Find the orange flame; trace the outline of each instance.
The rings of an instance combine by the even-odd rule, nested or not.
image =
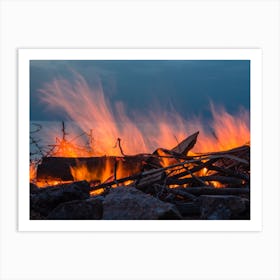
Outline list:
[[[249,112],[242,110],[234,116],[225,111],[222,107],[218,108],[211,103],[210,107],[213,119],[206,130],[201,120],[195,119],[187,121],[176,112],[168,113],[161,110],[157,111],[153,110],[146,116],[137,116],[136,121],[127,116],[124,105],[120,102],[115,104],[114,111],[106,99],[100,82],[95,89],[91,89],[83,77],[77,74],[73,84],[66,80],[55,80],[40,90],[42,101],[51,108],[60,110],[84,132],[92,131],[94,141],[90,141],[88,150],[78,148],[80,143],[76,139],[69,141],[57,137],[57,133],[48,134],[57,144],[56,156],[69,157],[100,156],[106,155],[119,156],[123,153],[127,154],[150,153],[160,147],[171,149],[195,131],[200,132],[197,142],[190,154],[214,152],[231,149],[245,144],[250,141]],[[123,162],[119,160],[117,169],[115,173],[111,162],[107,161],[102,172],[88,169],[86,165],[79,163],[75,167],[71,167],[71,174],[75,180],[99,181],[101,183],[106,181],[131,175],[131,171],[126,170],[123,166]],[[174,159],[162,157],[162,166],[168,166],[174,163]],[[35,167],[30,166],[30,181],[36,177]],[[198,175],[205,176],[208,171],[205,167]],[[122,141],[122,148],[115,143],[119,137]],[[220,186],[219,181],[210,183],[216,187]],[[164,152],[159,151],[159,155],[164,156]]]
[[[108,160],[110,159],[106,159],[104,168],[101,170],[97,169],[93,170],[90,170],[85,163],[83,163],[77,162],[77,165],[73,167],[70,167],[71,174],[73,177],[75,182],[76,181],[85,180],[89,182],[94,182],[98,181],[98,182],[102,183],[109,180],[113,175],[113,166],[111,166],[111,161]]]
[[[167,113],[162,111],[158,112],[151,111],[148,116],[137,116],[136,122],[129,118],[122,103],[115,104],[115,112],[105,97],[100,83],[96,89],[91,89],[83,77],[78,74],[73,84],[66,80],[56,80],[46,85],[44,89],[40,90],[42,99],[50,108],[57,108],[78,125],[82,131],[89,131],[93,129],[94,140],[91,144],[91,148],[96,156],[104,155],[121,156],[120,150],[115,144],[118,138],[122,139],[123,150],[127,154],[147,153],[153,151],[157,148],[164,146],[164,148],[170,149],[175,146],[187,136],[198,130],[200,131],[199,139],[192,152],[198,153],[220,151],[243,145],[250,140],[249,119],[249,115],[247,111],[241,110],[239,114],[235,116],[231,115],[222,108],[217,108],[212,104],[210,104],[211,111],[213,118],[213,122],[209,124],[210,132],[205,128],[199,119],[193,119],[188,122],[182,116],[175,112]],[[66,150],[64,156],[72,156],[71,152]]]
[[[29,171],[29,178],[30,182],[32,182],[36,180],[36,173],[37,171],[36,166],[35,164],[31,162],[30,164]]]
[[[206,132],[203,128],[201,122],[197,121],[196,126],[200,133],[198,140],[192,152],[200,153],[207,152],[214,152],[227,150],[247,144],[250,142],[249,115],[249,113],[243,109],[240,109],[239,113],[234,116],[228,113],[224,108],[215,106],[211,103],[210,105],[213,118],[213,120],[210,125],[213,133]]]
[[[67,116],[78,124],[83,131],[88,131],[94,127],[95,142],[93,147],[96,155],[120,155],[118,148],[114,148],[116,139],[122,135],[126,142],[126,153],[139,153],[147,150],[144,140],[140,131],[133,122],[128,119],[125,115],[116,117],[113,113],[108,101],[105,99],[101,85],[95,90],[90,89],[83,77],[78,74],[74,85],[65,80],[56,80],[49,84],[41,91],[42,95],[42,100],[51,107],[62,109]],[[128,122],[125,129],[119,128],[116,122],[117,118]],[[135,140],[135,137],[140,137],[140,139]]]

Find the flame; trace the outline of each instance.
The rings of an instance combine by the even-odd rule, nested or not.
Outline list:
[[[206,175],[208,171],[208,169],[204,167],[201,172],[202,174],[200,175],[205,176],[206,176]]]
[[[220,182],[216,181],[213,181],[211,182],[214,187],[217,188],[222,188],[223,186]]]
[[[91,89],[83,77],[77,74],[73,84],[66,80],[54,80],[53,82],[46,84],[44,88],[40,90],[42,101],[52,109],[58,109],[64,113],[68,118],[76,123],[83,132],[92,131],[95,140],[90,143],[91,155],[99,156],[103,155],[120,156],[122,151],[115,144],[118,138],[122,139],[122,148],[126,154],[149,153],[160,147],[171,149],[189,135],[198,130],[200,131],[199,138],[193,150],[194,153],[201,153],[225,150],[243,145],[250,141],[249,114],[247,111],[241,109],[239,113],[234,116],[225,111],[222,107],[214,106],[211,102],[210,107],[213,118],[207,130],[200,119],[193,119],[186,121],[181,115],[174,111],[170,113],[160,110],[153,110],[146,116],[136,115],[136,120],[134,120],[127,115],[124,105],[120,102],[116,103],[114,109],[105,97],[101,84],[99,82],[95,89]],[[80,156],[81,152],[74,152],[74,146],[80,145],[75,142],[60,141],[61,147],[58,154],[60,156]],[[54,136],[57,143],[57,135]]]
[[[48,179],[50,180],[38,181],[34,181],[34,183],[35,183],[37,187],[42,188],[53,186],[54,187],[58,185],[70,183],[74,182],[72,181],[66,181],[58,180]]]
[[[104,189],[101,188],[101,189],[91,191],[90,194],[91,196],[95,196],[100,195],[104,193]]]
[[[200,119],[194,118],[188,121],[175,111],[169,112],[162,110],[152,110],[145,116],[135,113],[133,118],[129,117],[122,102],[117,102],[113,107],[105,97],[100,81],[95,88],[90,88],[85,79],[77,73],[73,83],[62,79],[57,79],[47,84],[40,91],[42,100],[48,107],[59,111],[76,124],[89,140],[88,149],[82,148],[78,138],[69,140],[64,136],[58,139],[57,132],[49,132],[49,139],[56,143],[53,155],[64,157],[76,157],[99,156],[107,155],[121,157],[123,153],[127,155],[143,153],[150,153],[157,149],[161,159],[161,163],[163,167],[176,163],[173,159],[167,158],[165,153],[158,148],[162,147],[170,150],[195,131],[200,132],[197,142],[190,154],[214,152],[226,150],[240,146],[250,142],[249,113],[243,109],[233,116],[223,108],[210,103],[210,109],[212,116],[212,121],[205,127]],[[74,180],[86,180],[92,183],[97,181],[101,183],[130,175],[137,170],[127,170],[122,160],[118,159],[115,166],[108,160],[102,170],[91,170],[82,162],[70,168]],[[204,176],[212,173],[204,168],[195,175]],[[34,180],[36,176],[34,171],[34,167],[30,166],[30,180]],[[220,187],[220,182],[210,182],[213,186]],[[117,139],[121,139],[122,146],[116,144]],[[102,193],[102,190],[91,192],[95,194]],[[55,179],[51,184],[56,185]]]
[[[167,167],[176,163],[176,160],[174,158],[168,157],[171,155],[166,154],[162,149],[158,149],[157,152],[157,153],[161,158],[160,157],[161,164],[163,167]]]
[[[53,153],[52,155],[54,156],[63,157],[67,156],[68,157],[72,157],[89,156],[90,154],[90,152],[86,150],[82,149],[79,148],[77,143],[73,143],[68,141],[64,139],[61,139],[56,136],[56,140],[57,144],[55,145],[57,148]]]
[[[101,170],[97,168],[91,171],[85,163],[80,163],[78,160],[76,166],[70,168],[71,175],[73,176],[74,181],[75,181],[85,180],[89,182],[94,182],[98,181],[98,182],[102,183],[106,181],[110,181],[113,175],[113,166],[111,165],[111,161],[107,158],[106,157],[104,168],[101,169]]]
[[[118,107],[119,114],[115,116],[111,107],[105,97],[100,83],[95,90],[90,89],[83,77],[79,75],[77,75],[74,85],[65,80],[55,80],[40,91],[42,100],[52,108],[58,108],[64,112],[66,116],[67,116],[78,124],[82,131],[88,131],[93,128],[96,141],[94,147],[92,147],[95,151],[95,155],[120,155],[119,149],[114,148],[116,139],[122,135],[126,142],[126,153],[139,153],[147,150],[144,139],[140,131],[134,123],[125,115],[119,115],[122,110],[120,104]],[[118,127],[116,120],[121,120],[126,121],[126,128]]]
[[[76,166],[70,167],[70,172],[73,177],[74,181],[86,180],[93,185],[99,183],[111,182],[111,181],[126,177],[139,172],[137,166],[132,166],[128,169],[124,164],[124,158],[116,158],[114,164],[112,164],[112,161],[107,158],[105,160],[105,165],[100,168],[96,168],[92,170],[85,164],[87,163],[82,163],[77,160]],[[127,185],[134,181],[129,180],[124,183],[124,185]]]
[[[222,107],[216,106],[212,103],[210,103],[211,112],[213,117],[213,119],[210,125],[212,131],[208,132],[204,129],[201,122],[196,121],[196,126],[200,133],[198,140],[193,150],[194,153],[202,153],[222,151],[228,150],[237,147],[250,143],[249,115],[248,111],[241,108],[238,113],[234,116],[230,114]]]
[[[36,176],[37,172],[36,164],[31,162],[30,164],[29,171],[29,176],[30,182],[34,182],[36,180]]]

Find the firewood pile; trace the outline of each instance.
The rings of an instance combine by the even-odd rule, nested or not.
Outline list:
[[[97,219],[116,220],[145,219],[149,220],[166,219],[212,219],[216,220],[233,219],[250,219],[250,146],[246,145],[229,150],[220,152],[189,155],[190,150],[195,146],[199,132],[195,132],[171,150],[159,148],[151,154],[125,155],[119,140],[119,146],[122,156],[84,157],[79,158],[59,157],[48,156],[43,158],[37,169],[37,180],[47,180],[51,178],[57,180],[70,182],[43,188],[39,188],[31,183],[30,195],[31,219]],[[85,181],[76,181],[71,170],[82,165],[87,167],[88,172],[97,174],[101,172],[106,164],[110,165],[112,175],[105,181],[101,182],[98,178]]]

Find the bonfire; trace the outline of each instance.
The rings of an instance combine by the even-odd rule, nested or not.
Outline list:
[[[213,119],[206,130],[202,122],[197,119],[186,120],[176,112],[152,111],[143,117],[138,115],[133,119],[127,116],[123,103],[116,103],[114,109],[105,97],[101,85],[93,91],[81,76],[77,77],[74,85],[65,80],[56,80],[41,90],[42,101],[52,109],[59,109],[80,128],[81,134],[71,136],[67,131],[68,122],[62,122],[60,133],[49,133],[50,144],[41,147],[35,135],[40,133],[42,126],[34,124],[37,128],[30,133],[31,146],[35,147],[35,153],[31,155],[30,173],[31,191],[31,219],[44,219],[250,219],[250,134],[248,113],[242,109],[238,115],[233,116],[221,108],[210,104]],[[85,196],[70,196],[67,200],[65,193],[71,190],[74,194],[77,190],[85,192]],[[155,215],[154,207],[161,207],[165,209],[161,214]],[[143,213],[143,205],[153,210],[150,215]],[[142,202],[137,212],[133,207]],[[89,210],[85,215],[81,208]],[[117,200],[113,197],[114,193],[119,196]],[[34,161],[34,154],[40,155]],[[42,207],[48,203],[49,196],[50,205]],[[113,207],[110,214],[108,208]],[[125,204],[121,198],[126,198]],[[150,206],[145,205],[150,200]],[[113,208],[114,203],[119,207]]]

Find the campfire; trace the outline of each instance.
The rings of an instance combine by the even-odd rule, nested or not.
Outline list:
[[[134,118],[129,117],[122,103],[117,103],[113,109],[105,97],[101,85],[93,91],[82,77],[77,75],[74,85],[65,80],[56,80],[41,89],[42,101],[52,109],[61,109],[65,116],[79,126],[81,133],[72,135],[67,131],[71,129],[71,122],[61,122],[60,132],[48,131],[47,136],[50,143],[46,145],[41,145],[37,135],[43,130],[42,125],[34,124],[30,134],[30,143],[34,150],[31,155],[30,174],[30,183],[31,219],[250,219],[250,137],[248,112],[241,110],[239,114],[234,116],[219,107],[209,104],[213,118],[207,131],[200,120],[194,119],[187,121],[175,111],[167,113],[162,111],[153,110],[146,117],[135,114]]]

